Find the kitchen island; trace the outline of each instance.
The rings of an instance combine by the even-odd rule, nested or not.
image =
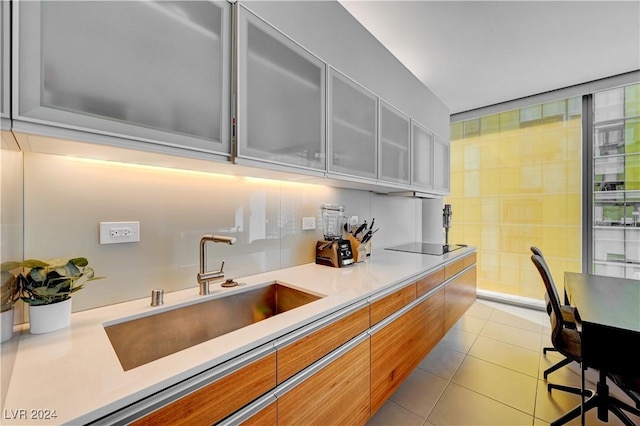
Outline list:
[[[232,387],[260,376],[257,367],[264,364],[266,390],[259,397],[247,396],[254,410],[248,412],[243,403],[213,420],[234,423],[249,422],[255,412],[271,416],[267,423],[296,423],[295,417],[288,417],[287,405],[308,417],[334,416],[336,412],[354,414],[362,424],[378,409],[430,349],[435,345],[475,299],[475,248],[468,247],[440,256],[375,250],[365,262],[342,268],[308,264],[245,277],[232,277],[242,284],[234,288],[222,288],[219,283],[211,284],[211,295],[199,296],[195,278],[193,288],[165,294],[163,306],[151,307],[149,297],[73,314],[70,328],[43,335],[30,335],[27,323],[18,330],[18,346],[3,409],[2,424],[105,424],[137,421],[148,424],[167,421],[161,410],[187,400],[178,414],[187,423],[189,413],[199,411],[191,397],[207,387],[207,399],[217,399],[215,392]],[[318,300],[125,371],[119,361],[105,330],[107,326],[227,295],[274,282],[321,296]],[[345,392],[362,396],[355,407],[339,407],[332,413],[325,408],[336,402],[351,400],[348,393],[328,401],[311,398],[314,389],[338,391],[346,383]],[[315,411],[317,405],[325,405],[321,413]],[[306,395],[308,400],[300,400],[296,395]],[[240,370],[250,367],[247,374]],[[311,379],[321,380],[311,385]]]

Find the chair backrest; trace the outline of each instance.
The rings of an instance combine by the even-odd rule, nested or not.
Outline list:
[[[546,262],[543,255],[541,251],[538,247],[534,246],[531,246],[530,249],[533,254],[541,257],[542,261],[546,264]],[[552,311],[552,308],[550,302],[549,295],[548,297],[546,290],[544,295],[545,299],[546,309],[547,314],[550,315]]]
[[[544,257],[541,251],[538,247],[534,246],[531,246],[530,248],[531,252],[535,255],[537,255],[544,259]]]
[[[535,254],[530,257],[532,261],[538,270],[544,284],[551,308],[551,312],[550,314],[552,326],[552,341],[554,341],[556,336],[566,325],[563,317],[560,300],[554,283],[546,263],[541,256]]]
[[[540,249],[534,246],[530,247],[530,249],[533,254],[539,256],[540,260],[545,267],[544,270],[547,277],[551,284],[555,297],[560,301],[561,299],[558,292],[548,266],[544,257]],[[545,299],[547,303],[546,309],[548,314],[550,314],[552,309],[550,305],[550,296],[546,295]],[[540,274],[543,275],[543,272],[539,269]]]

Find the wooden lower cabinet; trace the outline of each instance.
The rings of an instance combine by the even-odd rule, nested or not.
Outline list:
[[[449,330],[462,316],[476,300],[476,265],[466,270],[460,275],[446,285],[444,289],[445,297],[445,332]]]
[[[212,379],[200,379],[203,384],[183,396],[135,421],[133,425],[210,425],[219,422],[225,425],[269,426],[300,425],[363,425],[386,401],[476,300],[476,255],[471,254],[435,271],[415,282],[370,302],[363,301],[276,340],[262,352],[247,353],[244,360],[231,361],[211,374]]]
[[[465,258],[463,258],[446,265],[444,268],[444,279],[447,280],[455,275],[464,269],[465,267],[464,262],[465,264]]]
[[[399,310],[411,302],[416,299],[416,283],[412,283],[380,299],[374,301],[370,303],[370,325],[372,326]]]
[[[276,371],[276,360],[275,351],[224,376],[151,413],[132,423],[137,426],[144,425],[205,425],[209,426],[221,420],[229,415],[275,387]]]
[[[416,284],[416,290],[417,298],[425,294],[434,289],[445,281],[445,272],[444,268],[441,268],[436,271],[418,280]]]
[[[370,342],[368,336],[359,343],[317,371],[305,380],[278,397],[277,417],[279,426],[288,425],[364,425],[370,417]]]
[[[252,416],[248,419],[238,424],[244,426],[273,426],[277,425],[277,402],[273,402],[263,409]]]
[[[477,256],[475,252],[474,253],[467,255],[463,260],[463,265],[465,269],[470,266],[476,263]]]
[[[367,304],[363,303],[358,309],[337,319],[328,321],[325,325],[309,333],[302,332],[301,337],[296,337],[297,333],[292,333],[294,338],[287,337],[284,344],[280,341],[276,341],[277,355],[277,384],[281,383],[315,362],[369,328],[369,309]]]
[[[374,332],[371,337],[371,411],[372,415],[376,412],[444,335],[444,290],[439,290],[382,328]]]

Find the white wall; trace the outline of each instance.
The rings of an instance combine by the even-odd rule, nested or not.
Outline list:
[[[444,243],[445,235],[442,220],[443,208],[444,204],[442,198],[435,199],[422,199],[422,242],[440,243]],[[450,241],[451,245],[456,242]]]
[[[89,283],[73,297],[73,310],[77,311],[149,296],[153,288],[163,288],[167,292],[192,287],[197,295],[197,283],[199,239],[204,234],[218,233],[237,236],[239,242],[233,246],[218,244],[208,246],[210,268],[217,268],[224,258],[226,277],[238,277],[315,261],[315,240],[322,238],[320,205],[325,202],[345,205],[348,215],[358,215],[361,220],[375,218],[380,229],[373,240],[374,249],[421,239],[421,201],[417,199],[380,195],[365,191],[332,188],[327,186],[286,182],[84,159],[39,153],[25,152],[24,157],[24,258],[87,257],[98,274],[106,279]],[[133,221],[141,221],[141,241],[137,243],[98,245],[98,229],[100,221]],[[316,216],[317,231],[301,231],[301,221],[304,216]]]

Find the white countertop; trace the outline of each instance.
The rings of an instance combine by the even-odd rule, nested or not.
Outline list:
[[[104,416],[140,399],[296,329],[341,308],[357,302],[394,285],[412,280],[440,266],[445,262],[472,252],[475,248],[469,247],[441,256],[434,256],[377,249],[365,262],[342,268],[334,268],[313,264],[308,264],[250,276],[233,278],[248,286],[224,289],[217,283],[211,284],[211,295],[199,297],[197,282],[189,289],[164,294],[164,306],[150,307],[150,297],[81,312],[73,313],[70,327],[49,334],[31,335],[26,323],[17,331],[18,347],[2,414],[2,424],[83,424]],[[158,312],[191,303],[203,301],[245,288],[273,282],[274,281],[325,295],[324,298],[127,371],[123,370],[104,330],[104,325],[130,319],[153,312]],[[56,418],[47,420],[32,418],[33,410],[55,410]],[[12,419],[19,411],[24,409],[27,417]]]

